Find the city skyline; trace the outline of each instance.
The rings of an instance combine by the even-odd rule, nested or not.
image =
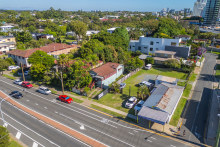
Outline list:
[[[159,11],[164,8],[168,8],[173,9],[180,10],[184,8],[193,8],[193,5],[195,1],[189,0],[182,1],[172,0],[158,0],[154,1],[148,0],[135,0],[137,1],[129,0],[124,0],[116,1],[118,0],[113,0],[110,2],[98,0],[88,1],[90,0],[83,0],[79,1],[69,0],[58,1],[56,0],[53,2],[50,0],[40,0],[36,1],[32,0],[22,0],[18,1],[16,0],[6,1],[0,0],[1,5],[0,9],[17,10],[46,10],[50,8],[50,7],[54,7],[56,9],[61,8],[59,9],[71,11],[80,10],[89,11],[93,10],[110,11],[115,11],[119,10],[124,11]]]

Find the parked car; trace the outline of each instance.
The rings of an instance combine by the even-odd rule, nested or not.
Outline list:
[[[19,85],[23,84],[22,83],[22,81],[18,79],[16,80],[12,83]]]
[[[22,98],[23,97],[22,93],[21,93],[18,91],[12,91],[9,95],[18,99]]]
[[[145,101],[141,100],[135,105],[134,109],[136,113],[140,111],[144,103],[144,102]]]
[[[38,88],[37,92],[48,95],[52,93],[51,92],[48,88],[44,87],[39,87],[39,90]]]
[[[60,100],[67,103],[71,103],[73,101],[72,98],[71,98],[66,95],[60,95],[59,98]]]
[[[13,66],[9,66],[8,69],[9,71],[19,69],[21,67],[17,66],[11,65]]]
[[[125,105],[125,108],[129,108],[129,109],[133,107],[137,101],[137,98],[135,97],[130,97],[127,101]]]
[[[153,84],[152,83],[145,81],[143,81],[137,85],[141,86],[145,85],[149,88],[153,86]]]
[[[23,81],[21,85],[26,88],[32,88],[33,86],[33,85],[26,81]]]
[[[148,70],[152,68],[152,64],[147,64],[144,68]]]
[[[126,84],[127,83],[121,83],[120,85],[120,89],[121,89],[125,88]]]

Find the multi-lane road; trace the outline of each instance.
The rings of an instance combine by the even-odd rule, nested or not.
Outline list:
[[[163,137],[139,128],[129,124],[107,116],[92,110],[74,102],[70,104],[63,103],[57,100],[57,96],[53,95],[44,95],[36,92],[36,88],[28,89],[24,92],[22,87],[13,84],[13,81],[4,78],[0,78],[0,90],[7,94],[14,90],[23,92],[24,97],[20,99],[13,99],[17,102],[25,106],[66,126],[100,142],[108,146],[127,147],[143,147],[147,146],[164,147],[175,147],[187,146],[184,144],[182,144],[166,137]],[[88,146],[88,145],[52,127],[20,110],[9,104],[5,100],[0,104],[3,116],[0,121],[2,125],[13,128],[15,136],[23,142],[29,146],[33,146],[37,144],[39,146],[84,146]]]

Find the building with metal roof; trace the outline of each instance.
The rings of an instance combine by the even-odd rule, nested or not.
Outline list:
[[[140,110],[138,114],[138,118],[139,122],[143,122],[150,121],[164,125],[169,122],[174,112],[183,93],[184,87],[174,85],[165,83],[161,83],[157,88],[145,102],[143,105],[142,109]]]

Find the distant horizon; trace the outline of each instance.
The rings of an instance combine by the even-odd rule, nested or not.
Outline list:
[[[137,0],[136,1],[132,0],[112,0],[109,2],[101,0],[83,0],[75,2],[75,0],[61,0],[63,1],[54,0],[52,3],[52,0],[37,0],[39,1],[31,0],[12,0],[8,1],[0,0],[1,5],[0,8],[2,10],[17,10],[15,11],[29,10],[33,11],[34,10],[41,11],[48,10],[51,6],[55,9],[59,9],[66,11],[76,11],[80,10],[85,11],[123,11],[144,12],[153,12],[162,10],[164,8],[174,9],[178,11],[178,10],[182,10],[185,8],[193,8],[194,2],[197,0],[187,0],[183,1],[173,0]]]

